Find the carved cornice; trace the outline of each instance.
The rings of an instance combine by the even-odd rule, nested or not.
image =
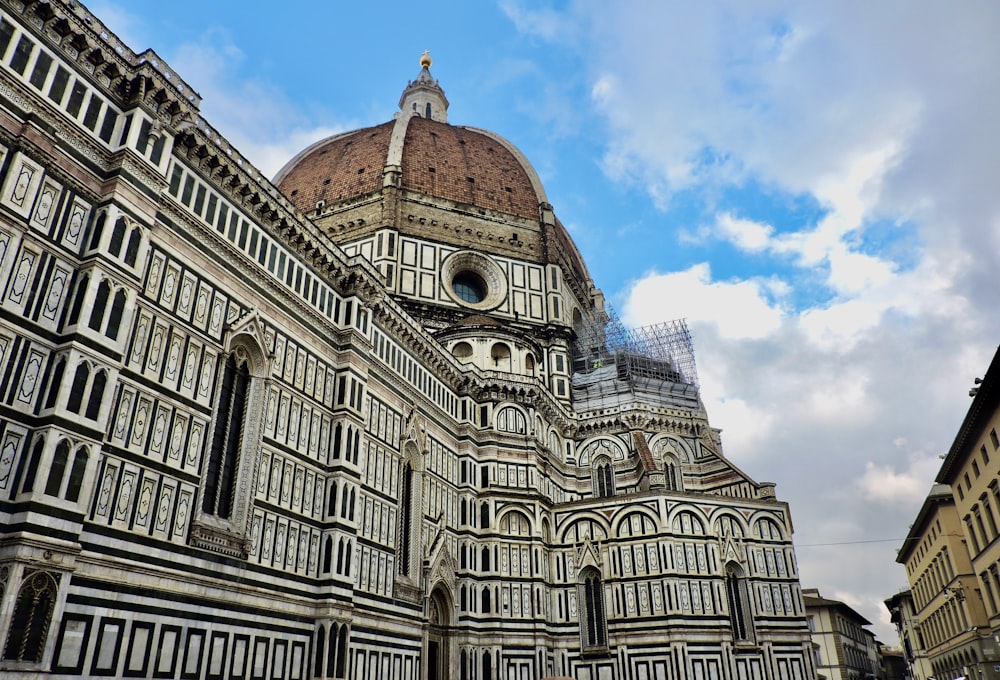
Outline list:
[[[135,103],[144,104],[166,121],[173,122],[186,112],[197,112],[202,98],[150,49],[138,55],[83,6],[70,0],[0,0],[0,4],[13,13],[20,14],[25,25],[43,39],[66,60],[75,64],[80,71],[91,76],[95,84],[111,99],[124,109]]]

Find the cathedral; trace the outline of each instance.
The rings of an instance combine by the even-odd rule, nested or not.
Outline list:
[[[264,176],[199,113],[200,96],[152,50],[136,53],[76,0],[0,0],[0,674],[7,678],[82,677],[279,680],[346,678],[373,680],[807,680],[816,676],[786,503],[727,459],[701,402],[690,335],[683,322],[627,329],[606,303],[526,156],[500,134],[449,122],[449,103],[425,53],[390,122],[320,140],[291,159],[272,180]]]

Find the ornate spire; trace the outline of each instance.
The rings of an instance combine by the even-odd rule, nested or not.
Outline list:
[[[432,63],[429,50],[425,50],[420,59],[421,70],[417,77],[414,81],[409,81],[402,94],[399,104],[402,113],[411,113],[440,122],[447,122],[447,111],[449,103],[438,81],[434,79],[429,70]]]

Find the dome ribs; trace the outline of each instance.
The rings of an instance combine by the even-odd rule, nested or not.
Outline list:
[[[333,139],[308,155],[281,182],[279,188],[301,211],[308,212],[314,210],[320,201],[331,204],[377,192],[381,189],[383,168],[386,160],[393,125],[391,122]]]
[[[408,190],[484,209],[529,219],[538,219],[538,200],[527,173],[510,151],[492,139],[475,131],[421,118],[412,118],[409,123],[405,139],[402,170],[402,188]]]

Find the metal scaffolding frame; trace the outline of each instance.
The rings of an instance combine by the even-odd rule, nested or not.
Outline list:
[[[603,324],[582,322],[575,326],[576,338],[573,344],[573,369],[575,374],[586,374],[614,364],[618,378],[632,382],[641,379],[661,380],[698,387],[698,381],[692,339],[685,320],[681,319],[630,329],[624,325],[610,306],[606,306],[607,322]]]

